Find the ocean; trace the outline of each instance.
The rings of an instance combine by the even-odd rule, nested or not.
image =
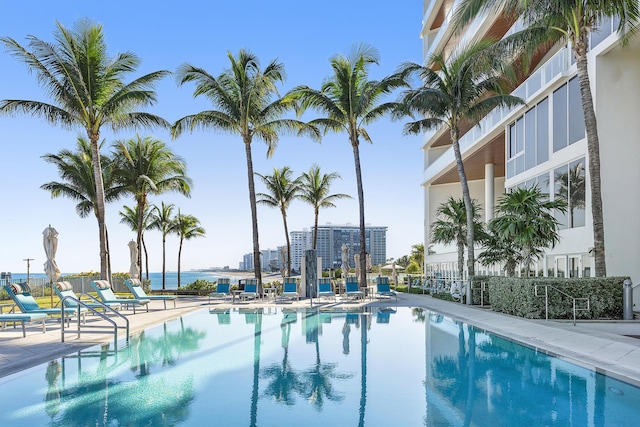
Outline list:
[[[224,272],[196,271],[183,271],[181,274],[181,286],[185,286],[197,280],[217,281],[218,278],[223,277],[229,277],[232,284],[237,283],[238,277],[224,274]],[[165,273],[165,289],[177,289],[178,280],[177,277],[177,272],[174,271]],[[162,272],[149,272],[149,278],[151,281],[151,289],[162,289]],[[13,281],[17,281],[26,280],[27,276],[26,274],[18,273],[13,273],[11,277]],[[31,273],[30,278],[45,278],[46,276],[42,273]],[[252,277],[252,273],[247,272],[247,277]],[[142,277],[144,280],[147,276],[143,273]],[[63,273],[64,276],[72,273]]]

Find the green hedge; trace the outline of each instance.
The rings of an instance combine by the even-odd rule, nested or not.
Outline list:
[[[590,310],[586,311],[577,311],[576,318],[581,319],[621,319],[623,310],[623,282],[627,277],[585,278],[575,278],[569,279],[544,277],[540,278],[523,278],[491,277],[487,280],[489,291],[489,300],[492,310],[531,319],[545,319],[545,300],[544,295],[545,289],[542,285],[548,285],[549,310],[548,315],[549,319],[573,319],[573,304],[572,299],[564,295],[559,290],[575,298],[589,298]],[[576,304],[579,309],[585,306],[584,301],[577,301]],[[538,296],[535,295],[535,285],[538,285]]]

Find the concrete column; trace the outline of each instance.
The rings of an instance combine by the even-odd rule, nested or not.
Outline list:
[[[488,223],[492,218],[493,220],[494,212],[495,189],[494,184],[494,164],[485,164],[485,222]]]

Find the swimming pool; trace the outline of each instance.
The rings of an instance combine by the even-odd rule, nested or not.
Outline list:
[[[444,425],[511,426],[521,425],[618,426],[640,419],[640,389],[424,309],[405,308],[346,311],[290,310],[272,307],[263,309],[201,310],[135,335],[115,353],[112,346],[99,346],[64,357],[0,380],[0,426],[113,426],[117,425],[252,426],[440,426]]]

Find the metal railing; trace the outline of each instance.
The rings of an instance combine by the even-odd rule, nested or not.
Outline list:
[[[574,327],[576,324],[576,311],[586,311],[590,310],[590,302],[589,298],[576,298],[561,290],[552,285],[544,284],[536,284],[534,287],[534,292],[535,296],[540,297],[545,296],[545,320],[549,321],[548,312],[548,288],[550,287],[565,296],[572,300],[573,322]],[[582,308],[578,308],[577,301],[586,301],[586,307]],[[545,289],[544,295],[538,295],[538,287],[544,287]]]
[[[81,338],[81,333],[114,333],[114,347],[117,352],[118,329],[124,328],[126,331],[126,340],[129,341],[129,322],[128,318],[110,306],[104,303],[87,293],[83,293],[77,298],[70,296],[63,297],[61,301],[61,342],[64,342],[65,333],[70,333],[77,332],[77,338]],[[114,330],[108,329],[104,329],[99,326],[86,325],[86,317],[85,319],[85,330],[81,330],[81,324],[80,320],[82,313],[82,308],[86,309],[112,325]],[[65,318],[66,314],[65,305],[66,300],[75,301],[77,308],[77,330],[65,330]],[[97,305],[99,305],[102,312],[80,300],[83,296],[87,296]],[[118,325],[114,320],[107,316],[107,311],[126,321],[124,326]],[[91,328],[89,331],[86,328]]]

